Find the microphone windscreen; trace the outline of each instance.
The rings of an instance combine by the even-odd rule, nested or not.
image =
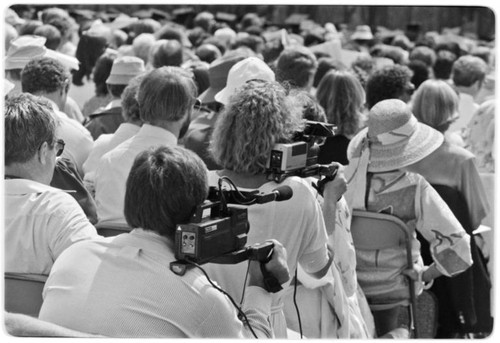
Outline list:
[[[273,192],[276,193],[276,197],[275,201],[284,201],[290,199],[293,195],[293,191],[291,187],[289,186],[283,185],[285,186],[281,186],[274,189]]]

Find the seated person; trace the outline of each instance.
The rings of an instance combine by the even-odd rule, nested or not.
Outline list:
[[[96,231],[75,199],[64,191],[49,186],[53,176],[57,156],[61,155],[64,145],[56,133],[57,123],[50,103],[42,98],[22,92],[20,95],[7,99],[5,106],[5,198],[5,272],[48,274],[54,262],[66,248],[77,242],[98,237]]]
[[[189,222],[197,206],[202,204],[208,195],[207,168],[196,154],[186,149],[172,146],[156,146],[141,152],[134,161],[127,181],[124,207],[128,225],[134,229],[130,232],[99,241],[95,240],[80,244],[69,250],[57,262],[45,285],[44,299],[39,318],[46,321],[77,331],[113,337],[201,338],[216,337],[250,338],[253,332],[260,337],[271,337],[271,330],[269,321],[271,297],[264,289],[263,279],[258,262],[251,261],[247,289],[247,295],[242,309],[249,323],[243,323],[229,299],[211,284],[199,269],[189,268],[183,276],[174,274],[169,268],[169,263],[175,261],[175,231],[179,224],[185,224]],[[285,249],[275,240],[274,249],[271,260],[264,267],[275,276],[281,285],[289,279]]]
[[[433,263],[427,266],[423,265],[419,244],[414,234],[412,256],[415,269],[406,270],[406,258],[404,250],[396,249],[386,249],[374,252],[357,250],[357,274],[359,282],[371,306],[378,335],[382,335],[400,325],[398,319],[400,312],[407,308],[409,296],[404,273],[416,281],[417,294],[422,291],[423,285],[442,275],[454,276],[468,269],[472,264],[470,248],[470,238],[446,204],[426,180],[418,174],[407,171],[409,166],[423,159],[437,149],[443,142],[442,134],[417,120],[403,101],[396,99],[381,100],[372,107],[368,115],[368,127],[359,132],[351,141],[348,148],[349,164],[345,171],[346,176],[349,181],[345,195],[350,207],[375,212],[387,213],[402,219],[412,230],[416,230],[429,242]]]

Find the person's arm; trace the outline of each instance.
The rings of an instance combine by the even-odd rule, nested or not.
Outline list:
[[[48,243],[54,260],[67,248],[71,245],[82,240],[94,239],[100,237],[95,228],[90,222],[76,200],[66,193],[61,193],[57,195],[60,197],[60,203],[50,219],[48,225],[51,229],[50,241]]]
[[[470,249],[470,237],[465,231],[448,206],[435,190],[424,180],[422,179],[417,187],[416,200],[416,213],[417,219],[416,228],[430,244],[430,251],[434,262],[422,278],[423,281],[431,281],[425,280],[438,276],[437,270],[441,274],[447,276],[454,276],[468,269],[473,264]]]
[[[337,203],[347,189],[347,184],[346,179],[343,172],[344,168],[343,166],[337,163],[338,167],[336,177],[331,181],[326,183],[323,195],[324,195],[323,208],[323,215],[327,232],[329,236],[332,234],[336,224],[337,207]]]

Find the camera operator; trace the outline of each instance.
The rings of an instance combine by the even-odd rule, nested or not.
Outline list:
[[[247,300],[243,305],[243,312],[248,319],[249,326],[241,321],[229,299],[213,286],[200,270],[191,268],[182,276],[175,275],[169,268],[169,263],[174,261],[174,238],[177,225],[189,222],[197,206],[204,202],[208,193],[207,171],[205,165],[195,153],[180,147],[158,146],[141,152],[134,161],[126,185],[124,212],[128,225],[134,229],[128,233],[98,241],[90,241],[86,244],[78,244],[60,256],[53,268],[44,288],[44,301],[39,318],[73,330],[112,337],[167,337],[171,338],[204,337],[228,337],[249,338],[253,335],[261,337],[273,337],[269,322],[271,297],[264,289],[263,277],[256,262],[251,261],[247,293]],[[277,278],[280,285],[289,279],[285,250],[281,244],[273,240],[275,250],[265,268]]]
[[[229,177],[240,190],[248,189],[268,193],[282,185],[291,187],[293,194],[292,198],[283,202],[275,202],[248,207],[248,217],[250,224],[247,241],[250,245],[272,238],[281,242],[286,249],[288,266],[292,275],[299,263],[307,273],[316,278],[322,278],[328,271],[331,261],[327,247],[327,234],[321,208],[310,181],[296,176],[287,177],[280,183],[268,180],[266,165],[275,144],[291,142],[293,134],[303,129],[301,119],[300,108],[294,105],[283,86],[274,81],[250,80],[232,94],[227,105],[215,125],[211,143],[211,149],[216,162],[225,169],[209,172],[209,183],[214,187],[221,176]],[[243,280],[247,268],[242,264],[223,266],[210,263],[207,268],[218,283],[236,299],[240,299],[244,285]],[[283,311],[283,296],[289,286],[288,282],[284,290],[273,295],[273,315],[271,319],[276,337],[281,338],[287,337],[287,325]],[[338,187],[337,200],[342,194],[342,188]],[[326,183],[328,188],[332,187],[335,182]]]

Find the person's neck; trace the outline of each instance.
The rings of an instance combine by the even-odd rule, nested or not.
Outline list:
[[[467,94],[471,96],[471,97],[475,97],[475,96],[477,93],[476,87],[470,86],[471,87],[460,86],[456,86],[457,91],[460,93]]]
[[[65,102],[60,96],[58,91],[50,93],[44,92],[40,92],[34,95],[36,95],[41,96],[53,102],[58,108],[58,110],[63,111]]]
[[[42,176],[41,178],[39,174],[32,168],[24,164],[12,164],[8,166],[5,166],[5,175],[17,178],[32,180],[40,183],[47,184]]]
[[[224,169],[217,172],[218,176],[225,176],[232,180],[236,186],[250,189],[254,189],[258,188],[269,181],[266,175],[264,174],[239,173],[226,169]]]
[[[147,123],[147,124],[165,129],[175,135],[175,137],[179,137],[179,134],[182,127],[183,121],[174,121],[176,122],[161,120],[156,120],[158,121]]]

